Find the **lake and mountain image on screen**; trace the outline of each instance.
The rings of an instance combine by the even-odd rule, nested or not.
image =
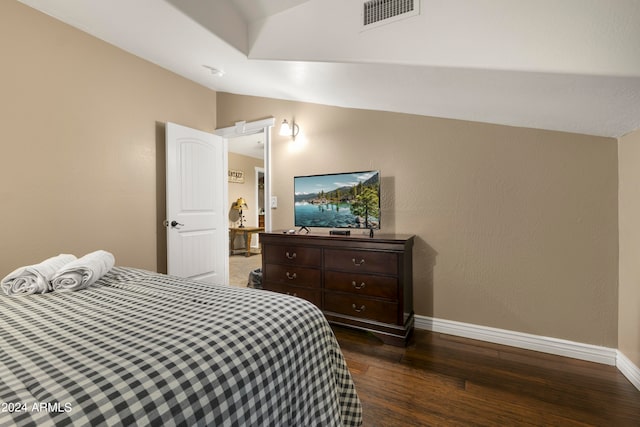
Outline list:
[[[380,228],[380,176],[379,171],[358,172],[294,177],[295,205],[295,226],[341,228]]]

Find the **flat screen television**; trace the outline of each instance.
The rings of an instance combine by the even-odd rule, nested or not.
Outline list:
[[[373,229],[380,229],[380,172],[376,170],[359,172],[339,173],[294,177],[294,218],[296,227],[350,228]]]

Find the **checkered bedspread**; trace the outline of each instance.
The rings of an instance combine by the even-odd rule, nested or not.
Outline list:
[[[208,285],[135,269],[116,267],[88,290],[0,298],[0,425],[126,425],[289,426],[355,426],[361,424],[361,407],[348,370],[334,336],[321,312],[304,300],[266,291]]]

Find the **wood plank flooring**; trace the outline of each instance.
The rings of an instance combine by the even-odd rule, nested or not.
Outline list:
[[[416,330],[408,347],[402,348],[382,344],[378,339],[367,333],[335,326],[333,327],[350,370],[363,406],[365,427],[396,426],[640,426],[640,392],[615,367],[558,356],[425,331]]]

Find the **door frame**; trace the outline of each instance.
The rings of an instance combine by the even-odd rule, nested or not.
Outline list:
[[[264,192],[265,196],[265,231],[270,232],[272,227],[271,210],[269,201],[271,197],[271,159],[272,155],[271,150],[271,129],[275,124],[275,117],[269,118],[251,122],[241,121],[236,122],[234,126],[216,129],[215,134],[224,138],[227,142],[226,146],[227,152],[229,144],[228,140],[236,137],[260,133],[264,133],[264,164],[265,186]]]
[[[260,167],[256,166],[254,167],[255,181],[255,197],[258,201],[260,192],[259,187],[259,177],[261,173],[263,177],[263,205],[265,220],[266,222],[266,211],[268,210],[266,194],[264,186],[264,181],[266,178],[265,170],[264,166]],[[260,243],[259,236],[256,236],[255,240],[256,241],[252,240],[252,248],[260,248]],[[259,225],[259,209],[255,209],[255,223]],[[265,229],[266,232],[266,226]]]

